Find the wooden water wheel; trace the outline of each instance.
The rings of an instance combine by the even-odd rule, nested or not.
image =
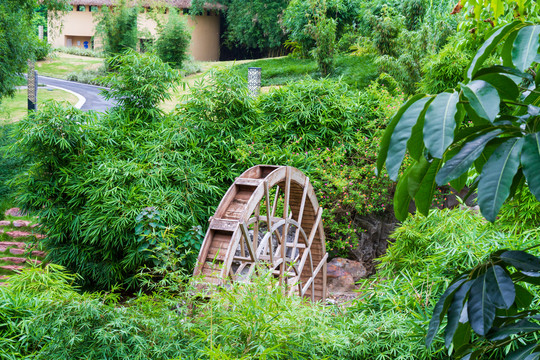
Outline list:
[[[321,218],[322,212],[308,178],[296,168],[285,166],[258,165],[249,169],[236,179],[221,201],[214,216],[210,218],[210,224],[200,251],[194,275],[200,276],[204,282],[217,285],[224,285],[229,281],[248,281],[255,271],[266,268],[274,274],[289,292],[317,301],[326,299],[326,262],[328,255],[325,249],[325,238]]]

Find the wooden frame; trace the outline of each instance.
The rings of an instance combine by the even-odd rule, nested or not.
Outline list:
[[[298,169],[287,166],[258,165],[249,169],[236,179],[221,201],[214,216],[210,218],[210,224],[200,251],[193,276],[200,276],[204,282],[217,285],[224,285],[229,281],[248,281],[257,269],[266,268],[276,276],[289,294],[296,293],[313,301],[326,300],[326,263],[328,256],[325,247],[325,237],[321,219],[322,212],[309,179]]]

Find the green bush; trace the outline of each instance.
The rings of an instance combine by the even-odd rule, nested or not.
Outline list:
[[[54,49],[54,50],[62,53],[76,55],[80,56],[95,57],[101,58],[106,56],[103,52],[90,49],[81,48],[77,47],[59,47]]]
[[[335,52],[336,30],[336,21],[325,16],[319,16],[314,27],[314,37],[316,41],[316,46],[313,51],[314,57],[317,62],[322,77],[326,77],[330,73],[331,73],[335,65]]]
[[[43,60],[48,56],[52,49],[52,46],[46,41],[48,40],[41,40],[37,39],[34,48],[35,60]]]
[[[104,48],[104,52],[110,55],[114,55],[119,54],[129,49],[135,50],[138,42],[137,31],[137,20],[139,10],[135,7],[131,7],[126,0],[120,0],[116,5],[114,11],[109,10],[107,6],[102,7],[99,15],[99,19],[96,30],[98,35],[103,38]]]
[[[424,16],[427,10],[427,5],[425,0],[405,0],[401,6],[401,10],[405,18],[405,27],[409,30],[414,30],[418,28],[423,21]]]
[[[179,137],[178,124],[162,114],[155,106],[170,95],[168,91],[178,74],[154,55],[132,53],[113,59],[115,72],[108,75],[105,81],[110,87],[105,96],[117,100],[117,106],[102,116],[54,104],[44,107],[33,117],[23,120],[20,125],[18,149],[32,165],[27,176],[20,176],[18,180],[21,194],[18,199],[24,209],[36,211],[47,235],[43,242],[50,260],[80,274],[83,278],[82,285],[108,289],[115,284],[133,285],[133,277],[141,267],[152,264],[136,232],[137,216],[147,207],[152,206],[159,210],[163,226],[175,226],[178,233],[187,233],[193,225],[204,224],[211,212],[209,200],[216,191],[207,172],[182,151],[184,139]],[[191,251],[188,246],[181,251]]]
[[[183,63],[188,58],[187,53],[190,43],[190,35],[185,20],[178,15],[176,11],[171,11],[167,23],[156,42],[156,51],[160,58],[165,62],[176,68],[182,68]]]
[[[100,81],[100,78],[106,75],[107,71],[105,66],[101,66],[96,69],[84,69],[80,71],[70,72],[72,73],[67,74],[67,80],[94,85],[103,85],[102,81]]]
[[[423,64],[422,68],[424,75],[420,83],[420,92],[431,94],[436,94],[456,87],[461,80],[469,64],[472,57],[469,53],[456,49],[455,43],[449,43],[438,53],[428,57]]]

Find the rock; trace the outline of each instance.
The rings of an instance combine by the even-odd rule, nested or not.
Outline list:
[[[9,232],[6,232],[7,235],[13,238],[31,237],[32,236],[37,238],[40,239],[44,238],[46,236],[39,234],[34,234],[29,232],[19,231],[13,231]]]
[[[398,222],[393,215],[393,213],[389,213],[385,216],[378,216],[374,215],[368,216],[356,216],[353,221],[355,227],[359,229],[358,234],[358,245],[352,248],[350,252],[353,258],[363,264],[369,275],[375,273],[374,259],[384,254],[388,246],[388,239],[396,227]]]
[[[13,246],[17,247],[21,249],[24,249],[26,246],[27,245],[23,242],[2,241],[0,241],[0,242],[0,246],[3,246],[8,247]]]
[[[30,225],[30,228],[34,229],[35,228],[41,226],[41,224],[37,223],[35,224]]]
[[[17,228],[23,227],[27,227],[32,223],[29,221],[19,220],[15,220],[14,222],[13,220],[13,226]]]
[[[9,252],[14,255],[23,255],[28,252],[26,251],[28,250],[16,248],[11,248],[10,250],[9,248]],[[41,257],[45,257],[46,255],[45,251],[33,250],[31,252],[31,256]]]
[[[5,214],[6,216],[21,217],[26,215],[19,209],[21,208],[14,207],[16,208],[11,208],[5,211]]]
[[[5,252],[7,250],[7,246],[0,246],[0,253]]]
[[[369,274],[367,270],[364,265],[360,262],[343,258],[333,258],[328,264],[329,266],[332,265],[342,269],[346,272],[350,274],[355,282],[363,278],[367,278]]]
[[[9,226],[11,225],[11,221],[3,220],[1,221],[0,222],[0,226]]]
[[[355,282],[352,275],[344,270],[340,267],[329,263],[327,267],[327,288],[330,293],[343,293],[353,291],[355,288]]]

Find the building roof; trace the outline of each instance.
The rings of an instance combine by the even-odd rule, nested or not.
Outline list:
[[[162,0],[158,1],[146,0],[142,1],[144,7],[150,6],[154,3],[160,4],[164,4],[176,7],[177,8],[186,9],[191,7],[191,0]],[[114,0],[71,0],[70,3],[72,5],[107,6],[114,6],[117,2]],[[226,9],[222,4],[216,3],[211,4],[206,2],[203,7],[206,9]]]

